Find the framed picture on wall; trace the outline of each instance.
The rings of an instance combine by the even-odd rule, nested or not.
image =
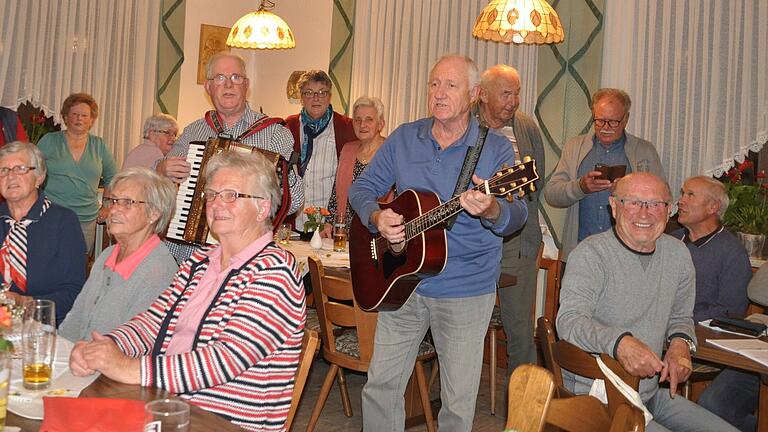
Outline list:
[[[230,51],[230,47],[226,46],[226,42],[230,29],[229,27],[225,27],[205,24],[201,24],[197,76],[197,84],[204,84],[206,80],[206,65],[209,59],[218,52],[226,51]]]

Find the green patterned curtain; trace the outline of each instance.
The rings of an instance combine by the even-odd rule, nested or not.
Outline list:
[[[160,31],[158,37],[156,86],[154,107],[156,112],[162,112],[177,116],[178,112],[180,80],[180,69],[184,59],[183,46],[185,22],[185,0],[162,0],[160,22]]]
[[[352,102],[349,99],[353,51],[355,0],[334,0],[332,21],[331,42],[331,56],[329,66],[329,75],[333,83],[333,92],[332,103],[335,111],[349,115],[350,106]]]
[[[537,77],[538,87],[535,115],[541,129],[545,145],[547,165],[546,180],[548,180],[559,159],[562,147],[569,138],[586,133],[590,130],[591,111],[589,105],[591,94],[600,87],[603,40],[603,20],[604,0],[569,0],[550,2],[557,12],[565,28],[566,38],[562,44],[543,46],[539,50]],[[565,213],[565,209],[556,209],[549,206],[542,200],[544,217],[552,232],[559,248]]]

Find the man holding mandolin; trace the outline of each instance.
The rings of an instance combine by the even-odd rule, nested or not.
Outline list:
[[[519,229],[527,219],[527,208],[520,199],[508,200],[493,195],[510,193],[537,176],[531,161],[530,172],[522,173],[514,168],[505,170],[503,165],[514,165],[514,152],[505,138],[481,129],[477,120],[470,116],[470,107],[479,95],[479,73],[472,59],[460,56],[445,56],[435,64],[429,75],[428,100],[431,117],[401,126],[391,134],[367,169],[350,188],[349,201],[360,219],[353,227],[349,241],[357,243],[355,225],[361,233],[380,237],[371,241],[372,254],[361,246],[358,252],[350,247],[357,300],[361,299],[371,287],[384,280],[386,296],[403,285],[416,289],[412,294],[402,296],[403,305],[394,310],[383,310],[388,300],[373,305],[380,308],[374,351],[363,393],[363,418],[365,431],[404,430],[405,416],[403,393],[421,342],[430,327],[440,362],[442,407],[437,418],[442,430],[471,431],[482,363],[483,341],[495,300],[496,283],[499,275],[502,237]],[[385,193],[395,184],[399,197],[389,205],[379,205],[375,199]],[[446,220],[450,223],[452,214],[458,214],[449,230],[442,229]],[[357,283],[366,274],[370,275],[372,284]],[[419,263],[413,271],[405,270],[414,260]]]

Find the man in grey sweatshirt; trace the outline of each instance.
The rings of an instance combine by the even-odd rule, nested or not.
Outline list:
[[[571,255],[563,281],[557,324],[559,336],[587,351],[595,353],[605,352],[616,358],[629,373],[642,378],[639,389],[642,400],[655,418],[646,427],[646,431],[736,431],[728,423],[706,410],[676,394],[677,386],[689,378],[691,371],[691,352],[695,351],[695,334],[692,316],[695,297],[695,272],[689,252],[681,242],[663,233],[668,220],[671,197],[669,186],[660,178],[650,173],[637,172],[620,179],[609,200],[616,228],[588,238],[578,245]],[[587,393],[591,382],[581,377],[570,376],[574,392]],[[669,389],[659,389],[659,381],[669,381]],[[670,345],[663,355],[665,341]]]

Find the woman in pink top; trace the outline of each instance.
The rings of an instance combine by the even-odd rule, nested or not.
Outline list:
[[[161,113],[156,113],[145,120],[143,127],[143,142],[131,150],[127,155],[123,163],[122,168],[124,169],[135,166],[142,166],[153,170],[156,161],[164,158],[169,152],[178,135],[179,128],[175,118],[167,114]]]
[[[272,242],[272,220],[279,204],[281,192],[274,168],[266,158],[257,153],[223,152],[210,160],[204,174],[207,224],[220,244],[195,251],[181,266],[168,289],[145,311],[105,336],[93,332],[91,342],[77,341],[70,358],[70,369],[78,376],[99,372],[117,381],[161,388],[249,430],[283,431],[290,405],[295,373],[299,358],[305,318],[305,295],[297,263],[293,255]]]

